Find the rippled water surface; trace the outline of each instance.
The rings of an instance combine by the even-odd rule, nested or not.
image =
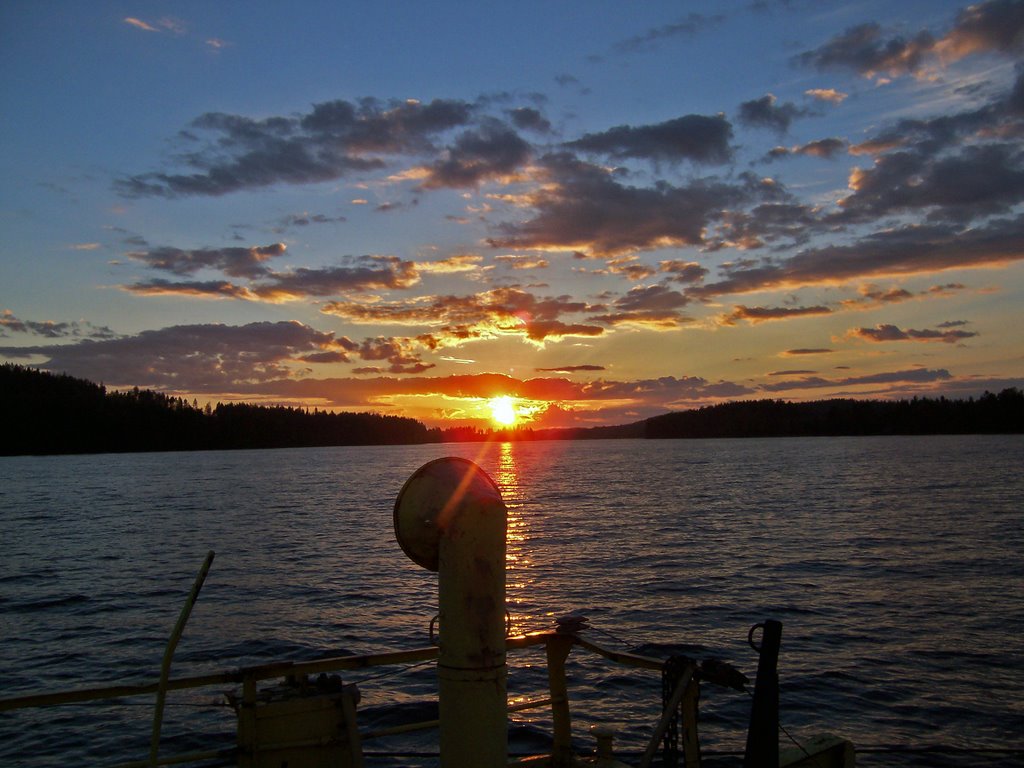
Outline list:
[[[509,507],[508,606],[516,631],[550,627],[553,616],[575,611],[589,617],[594,641],[658,656],[677,651],[727,659],[753,678],[757,660],[745,642],[749,625],[774,617],[784,624],[780,667],[783,726],[798,740],[823,731],[845,735],[862,748],[857,764],[964,766],[1021,764],[1022,754],[979,756],[957,750],[1024,747],[1024,438],[973,436],[680,441],[611,441],[0,458],[0,696],[157,679],[166,641],[208,549],[218,554],[174,659],[174,677],[269,661],[423,646],[436,608],[436,576],[409,562],[394,541],[391,509],[403,483],[422,463],[447,454],[474,459],[495,479]],[[110,765],[147,756],[153,702],[147,698],[0,714],[0,765]],[[641,752],[660,712],[660,681],[648,673],[628,672],[575,651],[569,672],[575,731],[588,749],[587,725],[610,723],[622,751]],[[426,665],[398,675],[359,674],[361,725],[367,727],[432,716],[435,672]],[[163,750],[232,746],[234,717],[215,688],[169,695]],[[709,751],[742,750],[749,698],[706,685],[701,702],[702,740]],[[510,654],[509,694],[538,693],[545,682],[541,653]],[[514,752],[544,747],[544,716],[517,715],[510,740]],[[368,749],[431,749],[437,736],[429,733]],[[944,752],[897,754],[866,751],[877,746],[944,747]]]

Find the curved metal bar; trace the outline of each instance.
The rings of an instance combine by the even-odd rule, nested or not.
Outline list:
[[[149,765],[157,766],[164,705],[166,696],[171,664],[175,650],[210,568],[215,555],[214,551],[210,550],[207,554],[173,630],[164,653],[154,712],[150,748]]]

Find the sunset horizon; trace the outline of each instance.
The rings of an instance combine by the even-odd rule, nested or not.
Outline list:
[[[274,6],[242,10],[202,3],[61,5],[13,4],[0,11],[5,49],[0,85],[10,117],[0,128],[5,172],[0,183],[0,361],[86,379],[113,389],[149,389],[201,405],[238,402],[411,417],[430,427],[561,428],[626,425],[665,413],[740,400],[967,398],[1024,385],[1024,2],[990,1],[858,4],[742,3],[561,5],[360,7],[310,4],[305,13]]]

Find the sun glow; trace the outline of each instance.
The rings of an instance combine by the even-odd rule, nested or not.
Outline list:
[[[514,399],[509,396],[502,396],[493,398],[488,401],[492,421],[499,425],[504,427],[513,426],[518,420],[518,415]]]

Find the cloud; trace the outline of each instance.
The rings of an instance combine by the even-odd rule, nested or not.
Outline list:
[[[796,155],[816,157],[824,159],[834,159],[838,155],[848,149],[848,141],[835,137],[829,137],[793,147],[775,147],[766,154],[766,161],[784,158],[791,155]]]
[[[661,331],[669,331],[676,330],[694,319],[675,310],[661,309],[639,309],[637,310],[624,310],[593,316],[589,320],[609,326],[630,326],[643,329]]]
[[[546,378],[521,380],[503,374],[483,373],[433,377],[420,376],[409,378],[380,377],[372,379],[328,378],[280,379],[262,386],[252,386],[253,391],[272,395],[304,399],[319,398],[336,407],[371,407],[389,403],[399,397],[441,396],[452,399],[487,399],[504,395],[533,400],[568,400],[583,399],[586,394],[580,385],[565,379]]]
[[[538,109],[530,107],[522,107],[513,109],[507,112],[514,126],[522,130],[529,130],[543,134],[547,134],[552,132],[552,126],[550,122]]]
[[[117,334],[106,326],[96,326],[86,321],[37,321],[18,319],[9,308],[0,312],[0,337],[9,337],[11,333],[32,335],[47,338],[70,338],[109,339],[116,338]]]
[[[805,243],[813,231],[820,227],[816,209],[806,205],[786,201],[764,203],[756,206],[748,211],[738,210],[727,211],[722,214],[722,221],[707,239],[705,250],[715,251],[727,248],[735,248],[742,251],[758,249],[784,242],[788,245]]]
[[[851,309],[860,309],[873,308],[889,304],[893,304],[915,299],[934,297],[946,297],[965,289],[965,285],[958,283],[951,283],[943,285],[936,285],[917,293],[913,293],[905,288],[895,287],[884,289],[870,283],[860,286],[859,291],[861,298],[843,300],[841,303],[844,308]]]
[[[686,296],[679,292],[662,285],[654,285],[650,286],[638,286],[630,289],[626,295],[615,301],[615,307],[628,311],[639,310],[673,310],[685,306],[689,301]]]
[[[150,268],[182,276],[190,276],[204,269],[213,269],[218,270],[231,277],[253,279],[266,275],[269,271],[265,264],[270,259],[284,255],[287,247],[282,242],[269,245],[246,248],[236,247],[209,249],[184,250],[171,247],[161,247],[148,250],[131,252],[126,254],[131,258],[144,263]]]
[[[799,63],[811,66],[821,71],[833,69],[850,69],[866,77],[873,77],[878,73],[896,76],[915,72],[922,66],[925,56],[935,47],[935,39],[928,31],[921,31],[910,41],[898,35],[885,39],[883,30],[879,24],[870,22],[850,28],[818,48],[801,54],[796,58]]]
[[[503,264],[511,269],[518,270],[545,269],[549,267],[548,260],[538,256],[504,254],[492,257],[496,263]]]
[[[659,272],[670,274],[672,281],[689,284],[701,282],[709,272],[708,269],[697,262],[677,260],[664,260],[659,263]]]
[[[540,170],[541,184],[523,196],[523,204],[537,212],[532,219],[497,224],[494,228],[498,235],[487,240],[492,246],[502,248],[531,248],[549,250],[575,250],[590,256],[610,256],[662,247],[703,244],[704,229],[726,210],[754,200],[777,197],[780,193],[779,187],[746,174],[731,182],[699,178],[680,188],[663,181],[649,188],[626,186],[605,169],[582,162],[566,154],[545,156]]]
[[[603,327],[581,323],[568,323],[558,320],[528,320],[523,323],[523,329],[526,338],[534,342],[541,343],[551,339],[555,341],[570,337],[596,337],[604,335],[607,331]]]
[[[988,51],[1019,52],[1024,46],[1024,6],[1017,0],[991,0],[968,6],[958,12],[953,29],[937,43],[936,50],[941,56],[948,59],[959,59],[971,54]]]
[[[965,146],[954,154],[928,155],[921,152],[894,152],[877,158],[872,169],[854,169],[850,176],[851,194],[839,201],[841,211],[834,218],[840,221],[865,221],[900,212],[918,209],[934,209],[933,218],[963,221],[978,217],[1007,212],[1024,200],[1024,153],[1019,144],[994,143],[983,145]]]
[[[605,398],[628,399],[648,403],[663,403],[665,408],[672,408],[709,400],[733,398],[751,394],[753,390],[743,385],[726,381],[711,382],[701,377],[691,376],[676,377],[672,376],[666,376],[655,379],[648,379],[626,382],[597,381],[583,385],[584,392],[599,394]]]
[[[591,337],[603,335],[606,331],[601,326],[561,320],[563,316],[589,312],[594,308],[584,302],[574,301],[568,295],[540,298],[516,288],[499,288],[468,296],[447,295],[418,297],[407,301],[363,303],[349,302],[331,302],[322,308],[323,312],[359,324],[400,325],[430,327],[431,333],[419,338],[421,343],[432,348],[458,346],[470,341],[508,336],[518,336],[536,343],[568,337]]]
[[[312,297],[323,297],[381,289],[405,289],[419,282],[419,274],[414,263],[391,256],[365,256],[344,265],[320,268],[298,268],[288,272],[276,272],[251,287],[252,292],[261,299],[276,302],[289,301]]]
[[[1024,114],[1024,70],[1018,70],[1015,82],[1009,90],[977,108],[928,118],[905,118],[884,127],[869,139],[851,147],[850,152],[855,155],[876,155],[903,149],[924,157],[937,156],[945,150],[960,150],[969,138],[971,144],[994,142],[1024,135],[1024,126],[1021,119]]]
[[[849,336],[873,342],[912,341],[932,342],[936,341],[951,344],[977,336],[976,332],[957,330],[916,330],[912,329],[902,330],[893,324],[880,324],[873,328],[867,328],[863,327],[852,329],[848,332]]]
[[[159,32],[159,29],[135,17],[126,17],[122,20],[127,24],[141,30],[152,32]]]
[[[428,167],[420,187],[425,189],[473,187],[485,181],[511,175],[530,159],[532,151],[530,145],[509,128],[495,120],[487,120],[481,127],[463,132],[440,160]]]
[[[409,288],[419,282],[420,274],[415,263],[392,256],[365,256],[357,258],[348,257],[341,265],[317,268],[302,267],[287,271],[272,271],[263,264],[264,260],[284,254],[284,244],[276,244],[262,248],[231,248],[188,251],[164,247],[145,252],[128,254],[153,268],[179,275],[188,275],[207,268],[221,270],[230,276],[249,279],[248,285],[243,285],[224,280],[171,281],[159,278],[122,286],[124,290],[141,295],[175,295],[212,298],[230,298],[278,303],[304,299],[360,293],[372,290]],[[453,261],[430,268],[451,271],[459,260],[455,256]]]
[[[289,214],[281,218],[274,228],[274,232],[283,232],[289,229],[297,227],[304,227],[316,224],[339,223],[346,222],[347,218],[343,216],[330,216],[323,214],[311,214],[307,212]]]
[[[594,372],[606,370],[605,366],[584,364],[585,365],[569,365],[546,368],[535,368],[535,372],[575,373],[573,372]]]
[[[783,351],[782,356],[800,356],[826,354],[830,354],[834,350],[827,348],[799,348]]]
[[[416,271],[422,274],[446,274],[468,272],[479,269],[484,257],[477,254],[457,254],[444,259],[427,262],[415,262]]]
[[[174,326],[162,329],[142,331],[136,335],[104,340],[83,340],[76,343],[20,348],[0,348],[0,354],[11,357],[45,356],[46,360],[42,367],[114,386],[152,387],[172,391],[230,393],[240,386],[279,379],[291,375],[288,363],[310,353],[327,352],[344,353],[350,344],[331,333],[317,331],[298,322],[260,322],[239,326],[228,326],[219,324]]]
[[[719,323],[723,325],[734,325],[741,320],[745,320],[752,324],[758,324],[762,322],[791,319],[800,317],[815,316],[831,314],[833,310],[825,306],[793,307],[750,307],[743,305],[737,305],[732,312],[719,317]]]
[[[602,270],[594,270],[594,273],[605,274],[615,274],[624,276],[631,281],[645,280],[657,273],[656,269],[651,265],[640,263],[635,255],[630,254],[606,260],[607,268]]]
[[[841,104],[849,95],[832,88],[827,89],[809,89],[804,92],[808,97],[821,101],[828,102],[834,104]]]
[[[418,354],[413,351],[412,344],[409,340],[394,338],[378,337],[364,340],[358,348],[358,356],[365,361],[377,361],[384,360],[389,363],[387,372],[395,374],[419,374],[436,366],[432,364],[424,363]]]
[[[873,306],[902,302],[914,298],[914,294],[903,288],[895,287],[887,289],[882,289],[872,284],[867,284],[858,289],[863,299],[848,300],[843,302],[844,306],[862,306],[866,304]]]
[[[779,104],[775,96],[770,93],[760,98],[741,103],[739,108],[738,119],[741,124],[750,127],[768,128],[781,133],[787,132],[791,123],[796,118],[812,114],[810,110],[799,107],[791,102]]]
[[[837,284],[855,278],[923,274],[946,270],[1004,265],[1024,259],[1024,215],[1009,219],[997,219],[982,227],[964,229],[945,225],[907,225],[871,234],[850,245],[836,245],[808,248],[786,259],[728,270],[724,280],[687,289],[688,294],[697,298],[758,291],[773,288],[795,288],[800,286]]]
[[[194,281],[171,281],[160,278],[150,279],[120,286],[127,292],[143,296],[180,296],[198,298],[257,300],[258,296],[246,287],[222,280]]]
[[[952,377],[948,370],[942,369],[933,370],[922,368],[887,372],[835,379],[810,376],[797,380],[763,384],[760,388],[765,391],[778,392],[789,390],[852,387],[892,384],[924,384],[950,380]]]
[[[575,76],[570,74],[563,73],[557,75],[553,78],[556,84],[563,88],[575,88],[582,94],[590,94],[590,89],[584,86],[580,80]]]
[[[848,69],[869,78],[884,76],[894,77],[919,73],[928,59],[936,54],[943,62],[955,61],[975,53],[992,52],[1014,54],[1024,48],[1024,9],[1018,0],[990,0],[966,7],[959,11],[950,30],[939,39],[927,30],[918,31],[912,38],[885,32],[879,24],[871,22],[850,28],[820,47],[797,56],[796,61],[820,70]]]
[[[600,133],[588,133],[579,139],[565,143],[568,148],[589,152],[604,154],[617,158],[637,158],[657,161],[676,162],[687,160],[698,163],[720,164],[728,162],[733,154],[729,142],[732,137],[732,127],[723,115],[707,116],[691,114],[657,124],[634,127],[627,125],[618,126]]]
[[[564,410],[600,407],[603,413],[623,413],[625,409],[633,409],[635,419],[684,405],[748,395],[754,392],[749,387],[725,381],[711,382],[699,377],[665,377],[626,382],[600,379],[584,382],[575,382],[565,378],[542,378],[520,379],[502,374],[486,373],[433,377],[355,379],[351,378],[284,380],[252,386],[253,393],[304,400],[319,398],[336,407],[372,407],[390,404],[401,398],[420,398],[424,396],[441,396],[451,400],[483,400],[506,395],[540,404],[547,403]]]
[[[652,50],[664,41],[685,40],[693,38],[700,32],[707,28],[723,21],[725,17],[720,14],[709,16],[699,13],[691,12],[684,18],[676,22],[652,28],[641,34],[633,36],[615,44],[614,48],[617,53],[633,53]]]
[[[341,351],[336,350],[332,351],[318,352],[300,355],[296,358],[303,362],[322,364],[341,363],[349,362],[349,356]]]
[[[218,195],[280,183],[303,184],[336,180],[356,171],[365,171],[384,167],[382,156],[435,151],[434,140],[449,130],[469,124],[476,107],[458,100],[435,100],[426,104],[414,101],[384,103],[374,99],[362,99],[357,105],[343,100],[318,103],[305,115],[259,119],[222,113],[207,113],[194,120],[183,137],[211,136],[207,144],[178,158],[191,172],[181,173],[151,172],[117,180],[115,188],[124,197]],[[474,151],[485,152],[480,146],[497,142],[485,132],[475,140],[467,136],[455,150],[462,164]]]
[[[158,33],[167,32],[177,36],[184,35],[187,31],[187,24],[178,18],[164,16],[155,22],[151,23],[135,17],[125,17],[122,22],[142,31]]]

